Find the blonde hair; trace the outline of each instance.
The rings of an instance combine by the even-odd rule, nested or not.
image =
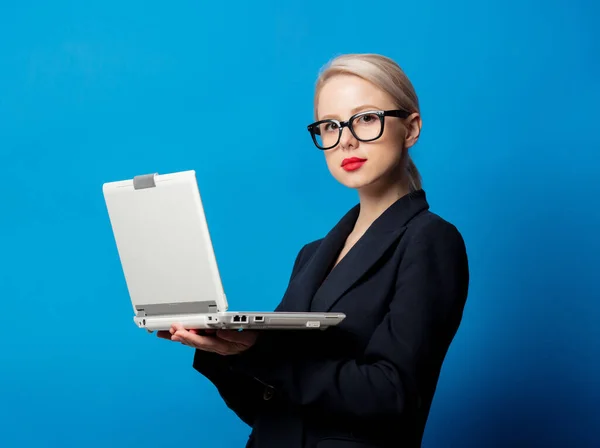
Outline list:
[[[316,84],[314,102],[314,113],[317,120],[317,105],[319,93],[326,81],[336,75],[343,74],[354,75],[372,83],[390,96],[398,108],[413,113],[420,113],[418,97],[412,84],[400,66],[390,58],[376,54],[345,54],[332,59],[321,71]],[[413,160],[407,151],[405,168],[410,187],[414,191],[422,188],[422,181],[421,176]]]

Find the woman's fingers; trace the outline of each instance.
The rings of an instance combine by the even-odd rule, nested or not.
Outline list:
[[[172,325],[168,331],[164,330],[158,331],[157,334],[161,338],[181,343],[188,346],[202,350],[217,353],[223,355],[233,354],[242,351],[254,342],[256,335],[251,332],[225,331],[210,329],[203,330],[191,329],[187,329],[182,325],[177,323]]]
[[[217,337],[230,342],[240,342],[244,339],[240,336],[242,332],[237,331],[223,330],[219,330],[216,334]]]
[[[178,323],[173,323],[170,330],[172,334],[179,330],[185,330],[184,326]]]
[[[177,330],[173,336],[172,340],[181,342],[192,347],[207,351],[222,353],[229,353],[231,350],[231,343],[212,336],[204,336],[192,333],[184,329],[185,330]]]
[[[256,334],[251,331],[242,331],[222,330],[217,331],[217,336],[222,339],[234,343],[249,344],[253,343],[256,338]]]

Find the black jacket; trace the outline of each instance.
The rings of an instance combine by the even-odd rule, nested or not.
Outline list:
[[[196,350],[193,366],[215,385],[227,405],[252,428],[248,446],[255,448],[284,448],[419,447],[421,441],[443,360],[460,323],[467,295],[469,279],[468,263],[464,241],[455,227],[430,211],[424,191],[420,190],[403,197],[388,208],[373,224],[338,265],[331,269],[358,216],[359,206],[352,208],[324,238],[305,245],[297,256],[287,290],[277,310],[343,312],[348,316],[339,326],[323,331],[264,331],[255,346],[240,355],[222,356]]]

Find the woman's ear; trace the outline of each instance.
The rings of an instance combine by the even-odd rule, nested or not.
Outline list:
[[[405,142],[404,141],[405,148],[409,148],[413,146],[417,142],[419,138],[422,126],[422,119],[418,113],[414,113],[405,119],[405,125],[406,129]]]

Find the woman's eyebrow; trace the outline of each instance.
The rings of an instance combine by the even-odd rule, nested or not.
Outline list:
[[[368,105],[364,105],[357,107],[353,108],[351,111],[352,114],[354,114],[362,110],[370,109],[373,110],[379,110],[383,109],[378,106],[367,104]]]
[[[354,108],[350,111],[352,116],[353,115],[360,111],[370,109],[376,110],[380,110],[382,109],[378,106],[367,104],[359,106],[358,106]],[[321,117],[320,120],[331,119],[339,119],[339,116],[338,116],[334,114],[329,114]]]

